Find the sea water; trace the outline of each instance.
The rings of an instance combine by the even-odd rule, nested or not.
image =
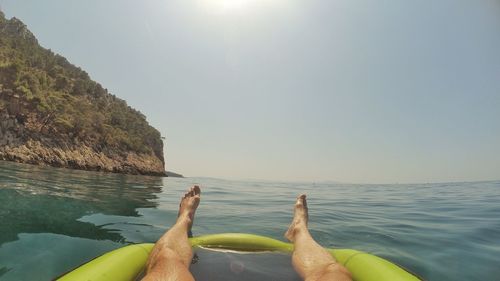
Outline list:
[[[180,197],[189,186],[199,183],[202,187],[202,199],[193,228],[194,235],[231,232],[253,233],[284,240],[283,234],[292,218],[293,204],[298,193],[307,193],[310,212],[310,230],[315,239],[325,247],[358,249],[386,258],[429,280],[500,280],[500,181],[459,183],[372,185],[309,182],[299,183],[256,181],[240,181],[205,178],[165,178],[111,174],[32,166],[0,161],[0,280],[49,280],[94,257],[116,248],[132,243],[154,242],[175,222]],[[231,261],[238,260],[237,269],[257,268],[255,272],[268,274],[258,277],[259,281],[273,280],[273,274],[289,274],[291,268],[285,255],[278,264],[259,263],[259,258],[247,258],[243,260],[233,256],[226,264],[231,267]],[[226,254],[218,258],[203,259],[203,263],[193,269],[199,281],[210,274],[201,267],[209,260],[222,264]],[[238,272],[239,276],[228,280],[240,280],[251,271]]]

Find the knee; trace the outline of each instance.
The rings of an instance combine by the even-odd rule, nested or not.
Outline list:
[[[346,268],[341,264],[337,262],[335,262],[324,265],[320,272],[316,275],[319,277],[315,280],[323,281],[321,280],[352,280],[352,276],[348,269]],[[334,278],[329,278],[331,277],[336,277]]]
[[[351,276],[351,274],[349,270],[341,264],[337,262],[334,263],[327,266],[327,267],[334,271],[337,271],[345,274],[349,276]]]
[[[182,263],[182,260],[180,256],[175,251],[170,248],[166,247],[165,247],[158,251],[159,252],[152,254],[148,263],[148,270],[151,270],[156,267],[165,267],[173,263]]]
[[[160,259],[175,260],[176,260],[180,259],[178,253],[172,249],[168,247],[165,247],[161,249],[161,250],[158,254]]]

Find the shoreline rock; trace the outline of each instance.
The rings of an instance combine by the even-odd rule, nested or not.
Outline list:
[[[0,160],[11,161],[21,163],[58,167],[82,170],[120,173],[137,175],[168,176],[163,168],[163,163],[154,155],[139,154],[130,152],[125,155],[106,155],[105,153],[93,151],[90,147],[84,146],[76,147],[69,150],[64,150],[57,147],[49,147],[45,146],[38,141],[31,140],[24,144],[15,147],[5,146],[0,149]]]
[[[5,114],[0,114],[0,160],[11,161],[21,163],[59,167],[82,170],[97,171],[142,175],[167,176],[164,168],[164,164],[154,153],[148,154],[140,154],[135,152],[113,151],[97,151],[88,145],[65,142],[59,139],[59,143],[45,144],[42,141],[33,139],[23,125],[18,123],[15,117]]]

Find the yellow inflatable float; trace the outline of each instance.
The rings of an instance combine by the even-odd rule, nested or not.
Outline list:
[[[150,243],[145,243],[126,246],[107,253],[86,263],[57,279],[61,281],[106,281],[110,280],[117,281],[133,281],[143,272],[148,256],[154,245]],[[417,281],[421,279],[395,264],[377,256],[351,249],[327,249],[333,256],[351,272],[355,281]],[[257,235],[237,233],[223,233],[190,238],[191,246],[213,249],[223,249],[246,252],[276,251],[285,252],[290,252],[294,249],[292,244],[267,237]]]

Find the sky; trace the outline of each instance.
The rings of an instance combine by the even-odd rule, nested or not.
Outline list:
[[[60,54],[89,73],[91,78],[147,116],[148,120],[165,138],[166,169],[189,176],[310,182],[331,181],[362,183],[399,183],[492,180],[500,180],[500,0],[426,0],[420,1],[356,0],[85,0],[0,0],[0,6],[7,16],[20,18],[36,36],[41,45]]]

